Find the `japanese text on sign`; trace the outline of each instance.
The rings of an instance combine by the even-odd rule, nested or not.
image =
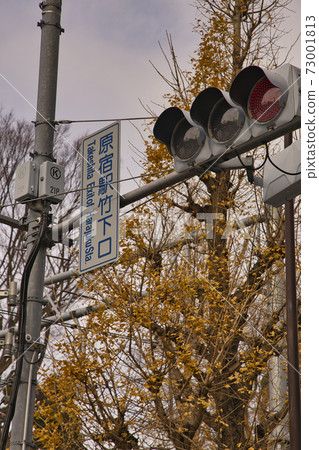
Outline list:
[[[117,182],[119,178],[119,123],[115,123],[85,138],[82,143],[82,154],[83,158],[82,165],[82,211],[80,249],[80,273],[85,272],[114,261],[118,258],[119,206],[119,195]]]

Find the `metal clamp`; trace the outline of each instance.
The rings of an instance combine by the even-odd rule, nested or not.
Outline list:
[[[0,292],[0,299],[8,297],[8,305],[11,306],[16,306],[17,302],[17,283],[14,281],[10,281],[9,284],[9,289],[1,289]]]
[[[48,25],[56,27],[60,30],[60,35],[62,32],[63,34],[65,30],[63,29],[59,23],[49,23],[42,20],[38,22],[37,21],[37,26],[41,28],[42,30],[43,26]]]

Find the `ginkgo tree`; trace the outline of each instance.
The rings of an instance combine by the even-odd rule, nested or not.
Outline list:
[[[121,241],[121,256],[117,263],[86,276],[79,282],[79,288],[90,295],[99,309],[79,324],[76,330],[65,329],[65,339],[54,344],[60,358],[53,353],[42,374],[41,395],[46,400],[38,402],[35,432],[39,449],[61,448],[61,442],[69,442],[65,448],[120,449],[266,449],[287,444],[286,422],[288,411],[287,398],[283,395],[277,408],[273,409],[269,398],[271,358],[280,356],[285,363],[286,327],[283,302],[273,302],[284,280],[284,251],[283,216],[280,210],[270,210],[262,203],[260,190],[247,183],[246,171],[237,172],[204,172],[142,203],[125,215],[125,235]],[[169,38],[169,76],[165,76],[172,90],[165,97],[171,104],[187,108],[199,91],[211,84],[224,89],[243,66],[269,57],[269,65],[277,63],[278,41],[284,3],[279,1],[221,0],[217,2],[198,0],[196,5],[200,15],[195,28],[202,38],[192,61],[192,71],[185,72],[179,67],[172,42]],[[148,174],[171,168],[172,163],[165,149],[151,135],[145,140],[144,181],[152,179]],[[296,236],[299,229],[299,199],[296,203]],[[263,159],[264,149],[257,149],[254,157]]]

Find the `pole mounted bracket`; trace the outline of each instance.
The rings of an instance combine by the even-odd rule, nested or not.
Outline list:
[[[30,345],[34,349],[41,350],[41,351],[45,348],[45,344],[37,339],[33,338],[30,334],[26,334],[25,337],[25,344]]]
[[[9,293],[9,290],[7,289],[0,289],[0,299],[8,297]]]
[[[16,306],[17,302],[17,283],[13,280],[12,279],[9,283],[9,288],[7,289],[0,289],[0,299],[4,298],[8,298],[8,306]]]
[[[53,6],[60,10],[61,10],[61,0],[46,0],[39,3],[39,7],[42,11],[45,7],[52,6]]]
[[[56,121],[55,120],[45,119],[41,121],[31,121],[31,123],[33,123],[36,128],[39,125],[48,124],[53,128],[55,127],[56,123]]]
[[[254,167],[252,166],[248,167],[246,167],[246,172],[248,180],[250,184],[254,184]]]
[[[59,23],[52,23],[46,22],[42,20],[38,22],[37,21],[37,26],[41,28],[42,30],[43,26],[48,25],[56,27],[60,30],[60,34],[65,32],[64,27],[63,29]]]
[[[47,158],[51,161],[51,162],[56,163],[56,159],[51,155],[49,155],[45,153],[34,152],[32,156],[34,157],[41,156]]]

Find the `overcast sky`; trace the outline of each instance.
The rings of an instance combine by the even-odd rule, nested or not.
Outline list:
[[[66,32],[61,34],[56,119],[92,119],[138,117],[146,114],[140,102],[147,104],[163,103],[161,96],[168,90],[167,86],[155,72],[149,61],[165,71],[165,63],[158,44],[159,40],[167,50],[166,31],[171,33],[178,58],[183,68],[188,68],[188,62],[193,54],[199,37],[192,31],[196,12],[191,0],[119,0],[115,1],[99,0],[63,0],[61,23]],[[35,119],[35,112],[38,76],[40,41],[40,29],[36,24],[42,18],[38,0],[18,0],[12,1],[0,0],[1,9],[0,13],[0,101],[5,111],[13,110],[16,116],[30,121]],[[143,150],[137,132],[131,124],[122,122],[122,176],[127,176],[126,166],[135,174],[139,170],[132,158],[132,154],[129,150],[128,140],[132,140],[136,146]],[[288,47],[298,34],[300,25],[300,0],[294,0],[288,13],[287,30],[293,29],[284,45]],[[73,124],[71,130],[73,137],[93,132],[108,124],[96,123],[94,124]],[[292,61],[296,65],[300,64],[299,51],[297,46]],[[157,107],[154,112],[160,113],[161,109]],[[128,190],[123,186],[122,194]]]

